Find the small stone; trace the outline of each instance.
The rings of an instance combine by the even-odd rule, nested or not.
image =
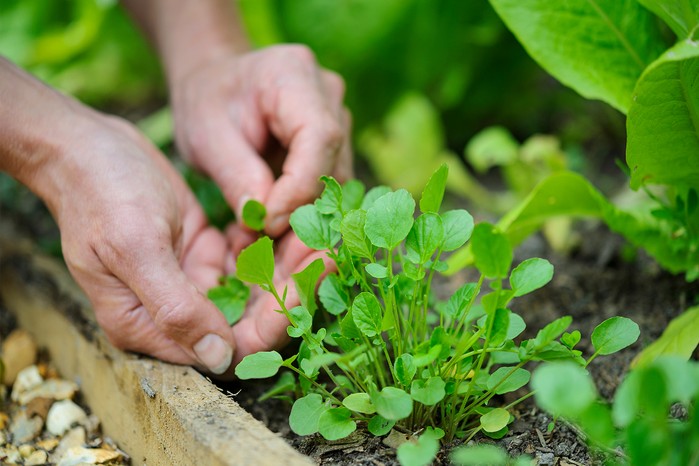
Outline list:
[[[60,379],[51,379],[45,381],[34,387],[18,395],[17,400],[21,405],[25,405],[33,399],[38,397],[56,400],[62,400],[71,399],[78,390],[78,386],[73,382]]]
[[[37,357],[37,346],[31,335],[25,330],[19,329],[13,331],[4,341],[0,350],[3,356],[3,361],[5,364],[5,370],[3,378],[3,383],[8,386],[12,385],[20,371],[34,364]]]
[[[40,434],[43,426],[43,421],[37,417],[28,418],[24,412],[22,412],[14,419],[10,427],[10,432],[13,443],[18,444],[30,442]]]
[[[83,409],[70,400],[62,400],[54,403],[48,413],[46,420],[46,426],[48,431],[54,435],[62,435],[70,429],[74,424],[85,425],[88,421],[87,415]]]
[[[409,436],[398,431],[394,429],[392,429],[386,438],[381,442],[385,445],[395,449],[404,443],[409,442]]]
[[[21,394],[22,394],[41,384],[43,380],[38,370],[37,366],[29,366],[18,373],[13,385],[13,389],[11,395],[11,400],[17,402]]]
[[[102,464],[119,460],[121,456],[118,452],[101,449],[90,449],[82,447],[73,447],[66,452],[62,459],[58,462],[58,466],[77,466],[83,464]]]
[[[7,439],[5,434],[1,429],[0,432],[0,447],[4,446],[7,442]]]
[[[6,413],[2,412],[0,412],[0,430],[5,429],[9,421],[9,417]]]
[[[18,450],[20,454],[23,458],[26,458],[30,456],[35,450],[31,445],[27,444],[23,444],[18,447]]]
[[[76,427],[67,432],[60,441],[58,445],[53,452],[50,459],[51,463],[58,463],[60,461],[67,451],[75,447],[82,447],[86,442],[86,435],[84,427]]]
[[[27,466],[34,466],[43,465],[48,463],[48,455],[45,451],[41,450],[36,450],[29,456],[25,458],[24,465]]]
[[[59,439],[54,437],[51,438],[42,440],[36,443],[37,447],[48,452],[52,451],[57,447],[59,443]]]
[[[9,445],[5,448],[0,448],[0,458],[3,462],[2,465],[9,464],[13,465],[16,464],[22,464],[22,458],[17,448],[13,445]]]
[[[26,408],[27,417],[38,416],[45,421],[49,410],[51,406],[54,402],[54,400],[50,398],[40,397],[36,397],[27,403]]]

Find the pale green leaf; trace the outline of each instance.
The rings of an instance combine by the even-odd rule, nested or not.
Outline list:
[[[482,429],[486,432],[497,432],[506,427],[510,419],[510,413],[506,410],[502,408],[496,408],[481,416],[480,421]]]
[[[329,249],[335,246],[340,239],[340,233],[331,228],[332,216],[328,215],[324,215],[319,212],[315,205],[310,204],[299,207],[291,215],[289,221],[291,226],[298,237],[305,245],[312,249],[320,250]]]
[[[326,269],[322,259],[319,258],[313,261],[300,272],[291,274],[302,306],[306,308],[311,315],[314,315],[317,308],[315,297],[316,293],[316,287],[321,274]]]
[[[366,265],[365,269],[368,274],[373,277],[378,279],[382,279],[388,277],[388,270],[386,266],[376,263],[371,263]]]
[[[519,264],[512,272],[510,278],[510,284],[514,292],[514,296],[517,297],[527,294],[547,284],[553,278],[553,266],[548,260],[537,258],[530,258]]]
[[[491,168],[497,166],[505,166],[513,163],[518,159],[519,153],[519,145],[508,130],[502,127],[494,126],[483,130],[471,138],[465,150],[466,158],[478,173],[482,174],[486,172]]]
[[[377,199],[367,211],[365,227],[365,231],[371,243],[378,247],[393,249],[404,240],[410,231],[413,223],[413,215],[415,208],[415,202],[409,193],[404,188],[394,192],[390,192]]]
[[[671,321],[658,339],[643,350],[633,361],[634,366],[644,366],[649,364],[660,356],[667,355],[676,355],[688,359],[699,345],[699,306],[694,306],[686,311],[682,314]]]
[[[597,353],[605,355],[614,353],[636,342],[640,334],[639,326],[631,320],[625,317],[615,316],[604,321],[595,328],[591,336],[592,343]]]
[[[258,201],[251,199],[244,204],[242,211],[242,215],[243,223],[251,229],[256,231],[260,231],[264,229],[264,221],[266,214],[266,209],[264,205]]]
[[[489,376],[486,386],[487,386],[488,390],[493,390],[497,394],[502,394],[511,392],[517,390],[527,384],[530,379],[530,372],[524,368],[500,367]]]
[[[474,227],[474,220],[470,213],[462,209],[448,211],[441,215],[445,233],[442,249],[447,252],[455,250],[463,246],[471,237]]]
[[[512,249],[506,236],[495,227],[487,223],[480,223],[475,227],[471,241],[472,249],[475,264],[479,271],[488,278],[504,278],[508,274],[513,257]]]
[[[446,384],[440,377],[435,376],[427,379],[414,380],[411,385],[411,390],[410,394],[412,399],[428,406],[432,406],[436,404],[446,396],[445,389]]]
[[[597,396],[596,388],[589,374],[580,365],[570,362],[562,363],[547,363],[537,368],[532,377],[531,387],[536,391],[535,396],[538,405],[552,414],[574,419],[596,400]]]
[[[432,175],[428,181],[422,193],[419,204],[421,212],[425,213],[430,212],[436,213],[439,212],[445,191],[449,171],[447,164],[442,164]]]
[[[406,418],[412,413],[412,399],[409,394],[402,390],[394,387],[385,387],[379,392],[371,396],[374,405],[378,413],[383,419],[395,421]]]
[[[346,437],[356,430],[356,422],[351,419],[351,412],[348,408],[339,407],[329,409],[321,414],[318,423],[318,432],[327,440],[333,441]]]
[[[267,237],[262,237],[246,248],[242,250],[237,259],[236,266],[236,274],[239,279],[248,282],[260,285],[273,285],[274,269],[274,260],[273,243],[271,239]]]
[[[371,401],[369,394],[365,393],[352,393],[343,399],[343,405],[349,409],[356,412],[364,414],[372,414],[376,412],[376,410]]]
[[[699,23],[699,1],[695,0],[638,0],[641,4],[660,17],[675,33],[679,39],[685,39],[690,38],[690,34],[696,27]]]
[[[401,444],[397,449],[397,458],[402,466],[426,466],[432,463],[440,448],[439,440],[440,436],[435,433],[434,429],[428,427],[422,435],[418,438],[416,442],[411,441]]]
[[[450,457],[453,464],[460,466],[504,466],[508,464],[508,456],[506,451],[494,445],[484,444],[480,445],[468,446],[458,448],[453,451]]]
[[[318,432],[319,420],[322,414],[330,408],[323,402],[321,395],[313,393],[296,400],[293,405],[289,417],[289,424],[292,431],[298,435],[310,435]]]
[[[258,379],[271,377],[276,374],[283,363],[283,359],[279,353],[275,351],[259,352],[244,357],[240,363],[236,367],[235,374],[240,380],[253,379]]]
[[[216,305],[226,318],[229,325],[235,324],[243,315],[250,293],[249,288],[241,281],[234,277],[226,277],[223,284],[220,286],[209,289],[206,296]]]

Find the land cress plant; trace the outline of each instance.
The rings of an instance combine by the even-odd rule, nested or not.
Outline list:
[[[285,305],[286,289],[278,290],[274,284],[273,241],[264,236],[242,251],[237,260],[237,278],[227,278],[215,295],[239,311],[247,292],[241,281],[254,284],[275,296],[281,312],[289,319],[288,336],[301,340],[298,353],[285,360],[277,351],[261,352],[245,357],[235,370],[239,379],[268,378],[286,368],[271,395],[295,390],[297,397],[289,418],[291,429],[299,435],[319,434],[332,441],[350,435],[360,423],[376,436],[387,434],[395,425],[409,432],[423,432],[419,439],[400,446],[397,457],[404,464],[428,464],[439,449],[439,439],[470,438],[480,431],[495,439],[504,436],[513,417],[507,409],[532,394],[527,394],[504,407],[491,406],[491,398],[520,389],[529,382],[530,372],[523,367],[530,361],[568,361],[584,367],[587,362],[575,347],[580,339],[580,332],[565,333],[572,319],[563,316],[541,329],[534,338],[517,343],[513,340],[525,329],[524,319],[507,308],[512,299],[530,293],[552,280],[553,266],[545,259],[529,258],[510,271],[514,253],[505,235],[488,223],[474,225],[472,216],[465,210],[440,211],[448,170],[442,165],[430,179],[419,201],[419,215],[415,216],[416,203],[407,191],[376,187],[367,192],[358,180],[341,186],[332,177],[322,177],[326,189],[314,204],[302,206],[293,213],[289,222],[297,235],[310,249],[325,250],[338,269],[324,276],[324,262],[319,258],[293,277],[301,304],[290,309]],[[437,301],[432,290],[434,276],[446,267],[441,257],[470,241],[480,279],[464,284],[446,301]],[[607,345],[589,359],[620,349],[628,342],[615,343],[616,322],[602,324]],[[321,306],[316,304],[316,287]]]

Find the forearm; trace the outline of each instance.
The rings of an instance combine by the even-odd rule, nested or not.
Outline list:
[[[123,4],[153,42],[161,57],[171,87],[183,77],[200,66],[220,56],[246,52],[249,46],[233,0],[122,0]]]

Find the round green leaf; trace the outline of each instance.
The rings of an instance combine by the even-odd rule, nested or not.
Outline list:
[[[386,420],[398,420],[406,418],[411,414],[413,401],[409,394],[402,390],[394,387],[385,387],[379,392],[372,396],[372,401],[378,414]]]
[[[242,211],[242,218],[244,224],[253,230],[260,231],[264,229],[264,221],[266,214],[266,209],[264,205],[258,201],[251,199],[244,204]]]
[[[439,450],[439,441],[437,437],[432,434],[427,434],[427,430],[416,442],[411,441],[401,444],[397,450],[397,458],[402,466],[426,466],[432,463]]]
[[[395,421],[385,419],[379,415],[375,415],[370,419],[368,423],[367,428],[369,432],[376,436],[381,436],[385,435],[390,432],[394,425],[395,425]]]
[[[353,393],[344,398],[343,403],[344,406],[353,411],[364,414],[374,414],[376,410],[371,401],[370,396],[366,393]]]
[[[324,412],[330,408],[323,402],[321,395],[313,393],[296,400],[293,405],[289,417],[289,422],[291,430],[298,435],[310,435],[318,432],[319,424],[319,419]]]
[[[538,404],[553,415],[566,417],[574,419],[590,405],[595,402],[597,395],[596,389],[590,376],[583,367],[571,362],[563,362],[559,363],[547,363],[539,367],[532,376],[532,387],[536,392],[535,396]]]
[[[486,432],[497,432],[504,428],[508,425],[510,418],[510,413],[506,410],[502,408],[496,408],[481,416],[480,420],[482,429]]]
[[[346,437],[356,430],[356,422],[351,419],[351,411],[346,408],[339,407],[329,409],[321,414],[318,423],[318,432],[327,440],[337,440]]]
[[[514,369],[511,367],[500,367],[489,376],[487,383],[487,387],[489,391],[495,389],[495,394],[502,394],[514,391],[522,387],[528,383],[530,379],[530,373],[527,369],[519,368]]]
[[[366,337],[373,337],[381,333],[382,315],[382,311],[381,306],[376,297],[372,293],[362,292],[355,299],[352,305],[352,316],[357,327]]]
[[[480,445],[461,447],[453,451],[450,457],[453,464],[461,466],[503,466],[507,464],[508,460],[508,456],[506,452],[494,445],[485,445]]]
[[[631,320],[625,317],[615,316],[604,321],[595,328],[591,336],[592,343],[597,353],[605,355],[614,353],[636,342],[640,334],[639,326]]]
[[[409,193],[404,188],[394,192],[390,192],[378,198],[367,211],[365,229],[367,236],[374,246],[393,249],[406,238],[413,224],[413,215],[415,208],[415,202]]]
[[[474,227],[474,220],[470,213],[462,209],[448,211],[441,215],[443,225],[445,233],[442,249],[445,251],[453,251],[464,245],[471,237]]]
[[[289,221],[292,228],[300,240],[307,246],[312,249],[320,250],[329,249],[335,246],[340,239],[340,233],[332,229],[330,225],[333,217],[329,215],[324,215],[319,212],[315,205],[309,204],[300,207],[291,214]]]
[[[235,373],[238,378],[243,380],[248,379],[254,379],[267,378],[276,374],[283,363],[283,359],[279,353],[275,351],[260,352],[245,356],[241,362],[236,366]]]
[[[428,406],[433,406],[443,399],[446,396],[445,389],[446,384],[440,377],[437,376],[426,379],[414,380],[411,385],[411,395],[412,399]]]
[[[546,285],[553,278],[553,266],[548,260],[537,258],[532,258],[524,261],[513,270],[510,277],[510,284],[515,297],[522,296]]]

